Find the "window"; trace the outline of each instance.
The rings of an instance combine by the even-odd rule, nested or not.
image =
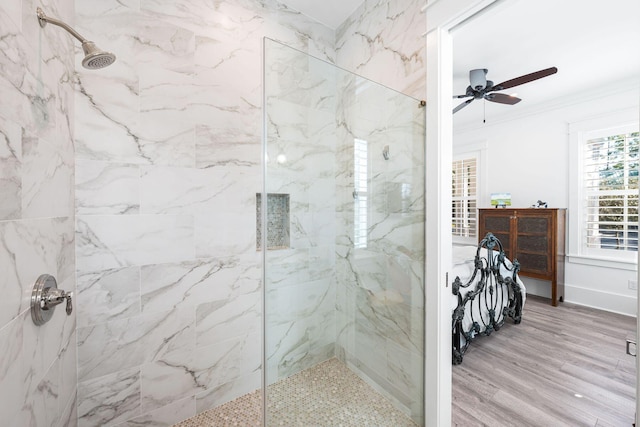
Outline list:
[[[619,268],[632,269],[637,264],[638,250],[638,200],[639,188],[638,183],[640,156],[640,138],[637,109],[628,109],[569,125],[570,147],[570,187],[569,196],[568,251],[569,261]]]
[[[452,232],[454,237],[476,237],[477,213],[477,158],[475,156],[461,158],[453,161],[452,168]]]
[[[637,131],[622,133],[609,133],[604,136],[591,137],[584,141],[583,178],[584,193],[583,244],[588,250],[625,251],[638,251],[638,170],[640,135]]]

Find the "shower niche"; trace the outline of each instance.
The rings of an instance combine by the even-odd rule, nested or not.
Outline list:
[[[266,211],[266,217],[267,222],[266,233],[266,241],[264,247],[268,250],[286,249],[290,247],[290,198],[289,194],[267,193]],[[262,199],[262,194],[256,193],[256,248],[260,251],[263,247],[263,238],[262,227],[263,217],[262,210],[263,206]]]

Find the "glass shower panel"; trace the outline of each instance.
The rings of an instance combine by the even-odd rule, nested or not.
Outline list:
[[[265,271],[265,349],[266,425],[357,425],[383,423],[391,425],[423,425],[424,313],[424,183],[424,110],[418,101],[272,40],[265,39],[265,192],[257,196],[263,203],[258,224],[266,224],[262,245]],[[269,239],[288,244],[270,245]]]

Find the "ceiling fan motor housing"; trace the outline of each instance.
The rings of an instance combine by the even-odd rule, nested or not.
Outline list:
[[[474,69],[469,72],[470,85],[474,90],[478,91],[484,89],[487,83],[486,79],[486,75],[489,69]]]

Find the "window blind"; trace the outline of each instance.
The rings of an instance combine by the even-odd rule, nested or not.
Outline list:
[[[585,142],[583,165],[583,176],[585,212],[583,235],[583,243],[588,248],[611,250],[638,251],[638,175],[640,136],[638,132],[629,133],[590,139]]]
[[[452,232],[454,236],[467,237],[476,237],[477,219],[477,160],[474,156],[473,158],[455,160],[452,165]]]

